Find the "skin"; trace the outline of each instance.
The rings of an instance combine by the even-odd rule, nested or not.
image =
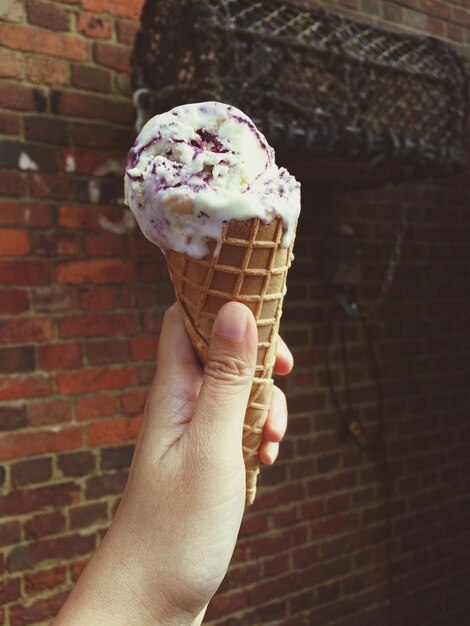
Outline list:
[[[241,303],[227,303],[220,311],[214,326],[207,363],[203,372],[196,359],[177,306],[172,306],[166,313],[158,348],[157,371],[148,397],[143,424],[123,498],[109,530],[54,622],[54,626],[108,626],[183,626],[200,624],[208,604],[226,573],[235,545],[245,507],[245,475],[241,444],[244,417],[256,360],[257,328],[251,312]],[[263,463],[274,463],[287,425],[287,408],[284,393],[275,387],[260,454]],[[275,373],[286,374],[293,368],[292,356],[284,342],[279,340]]]

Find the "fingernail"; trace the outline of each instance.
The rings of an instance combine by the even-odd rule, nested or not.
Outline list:
[[[241,340],[245,338],[247,333],[247,324],[248,320],[246,310],[244,306],[234,302],[231,302],[224,305],[220,310],[217,317],[215,325],[215,334],[221,337]]]

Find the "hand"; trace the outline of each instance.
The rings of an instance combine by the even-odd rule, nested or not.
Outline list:
[[[256,361],[257,329],[252,313],[240,303],[227,303],[220,311],[215,323],[205,370],[200,367],[186,332],[178,307],[174,304],[165,315],[157,356],[157,370],[146,405],[144,422],[122,501],[105,539],[85,570],[71,595],[56,619],[55,626],[81,624],[105,626],[185,625],[200,624],[208,602],[219,586],[229,565],[241,523],[245,500],[245,474],[241,443],[244,417]],[[288,422],[285,395],[275,387],[260,454],[262,462],[273,463]],[[275,373],[284,374],[292,369],[292,357],[282,339],[279,343]]]

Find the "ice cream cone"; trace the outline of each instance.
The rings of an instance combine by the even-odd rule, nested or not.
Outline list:
[[[263,440],[263,430],[268,414],[273,383],[272,376],[283,301],[286,290],[286,279],[292,256],[293,238],[288,248],[282,247],[283,223],[279,217],[267,224],[255,218],[245,221],[230,221],[223,228],[221,243],[211,242],[209,255],[200,260],[172,250],[164,250],[177,299],[181,307],[186,327],[194,347],[202,361],[205,362],[213,323],[221,306],[232,299],[243,303],[253,312],[258,328],[258,348],[256,369],[245,418],[243,438],[243,449],[246,471],[246,500],[249,505],[254,501],[260,462],[259,449]]]

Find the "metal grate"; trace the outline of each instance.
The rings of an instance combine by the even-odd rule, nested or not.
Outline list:
[[[335,154],[368,159],[370,168],[386,160],[398,163],[410,173],[416,168],[441,175],[462,169],[465,165],[464,150],[466,99],[466,76],[462,61],[450,47],[433,38],[421,38],[389,32],[320,10],[308,8],[298,2],[283,2],[276,0],[147,0],[143,9],[141,29],[137,37],[133,57],[134,87],[151,90],[148,116],[185,102],[214,99],[232,103],[250,115],[274,146],[299,150],[307,154]]]

